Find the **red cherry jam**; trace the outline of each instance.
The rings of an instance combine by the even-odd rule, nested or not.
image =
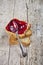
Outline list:
[[[27,23],[25,21],[21,21],[17,19],[14,19],[10,21],[6,27],[6,30],[14,33],[17,31],[18,28],[18,34],[23,34],[27,28]],[[15,24],[15,28],[14,26]]]

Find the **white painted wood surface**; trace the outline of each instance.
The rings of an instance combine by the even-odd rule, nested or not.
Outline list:
[[[39,65],[43,65],[43,0],[0,0],[0,65],[8,65],[9,50],[9,46],[8,43],[9,45],[8,37],[7,33],[5,31],[5,27],[8,22],[13,18],[18,18],[18,19],[27,21],[27,15],[26,2],[28,6],[28,20],[30,24],[31,22],[32,26],[31,30],[32,29],[31,43],[27,50],[28,50],[28,58],[26,61],[26,58],[22,58],[20,57],[21,51],[18,45],[14,46],[11,46],[10,49],[10,54],[9,65]],[[39,33],[40,31],[40,35],[38,35]],[[27,61],[27,64],[26,63]]]

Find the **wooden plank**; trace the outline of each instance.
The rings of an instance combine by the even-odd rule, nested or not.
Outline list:
[[[11,46],[10,51],[10,56],[9,65],[13,65],[11,64],[15,65],[43,65],[43,60],[42,62],[43,58],[43,52],[42,54],[43,50],[43,33],[42,33],[43,31],[43,24],[42,26],[43,22],[43,6],[42,2],[43,4],[42,0],[35,0],[37,1],[33,0],[0,0],[0,62],[1,60],[0,65],[8,65],[9,50],[9,44],[8,46],[9,43],[7,35],[4,28],[5,28],[6,24],[13,18],[16,17],[14,18],[18,18],[18,19],[27,21],[27,15],[26,2],[28,6],[28,19],[29,23],[33,24],[32,25],[32,29],[31,27],[32,30],[31,43],[27,50],[28,50],[28,60],[25,58],[21,58],[20,53],[21,55],[21,51],[18,45],[16,46]],[[39,31],[40,33],[40,35],[38,35]],[[39,29],[38,31],[38,27],[39,25]],[[41,29],[41,33],[40,30],[40,28]],[[42,34],[42,37],[40,36]],[[40,27],[41,25],[41,28]],[[26,63],[27,61],[27,64]]]

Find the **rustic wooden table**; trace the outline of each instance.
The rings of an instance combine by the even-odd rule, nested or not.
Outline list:
[[[0,65],[43,65],[43,0],[0,0]],[[28,59],[27,57],[23,58],[24,57],[21,58],[20,54],[21,56],[21,51],[18,45],[12,46],[10,48],[10,60],[9,57],[9,45],[8,36],[5,31],[5,27],[8,22],[13,18],[17,18],[21,20],[27,21],[27,16],[28,18],[28,22],[32,24],[31,30],[32,29],[31,43],[27,50],[28,52]],[[27,2],[28,10],[27,12],[26,4]],[[8,60],[9,58],[9,62],[8,64]],[[28,17],[27,15],[28,13]]]

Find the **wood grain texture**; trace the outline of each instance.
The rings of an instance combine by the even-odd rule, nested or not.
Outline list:
[[[43,58],[43,1],[41,0],[0,0],[0,65],[43,65],[43,60],[42,62]],[[15,46],[11,46],[10,49],[10,55],[9,64],[8,64],[9,50],[9,45],[8,36],[6,32],[5,31],[5,27],[8,22],[13,18],[17,18],[21,20],[27,21],[27,11],[26,4],[27,2],[28,10],[28,22],[32,24],[32,28],[31,26],[32,31],[31,42],[30,46],[27,48],[28,54],[28,58],[23,58],[22,56],[22,59],[20,55],[22,55],[19,45]]]

